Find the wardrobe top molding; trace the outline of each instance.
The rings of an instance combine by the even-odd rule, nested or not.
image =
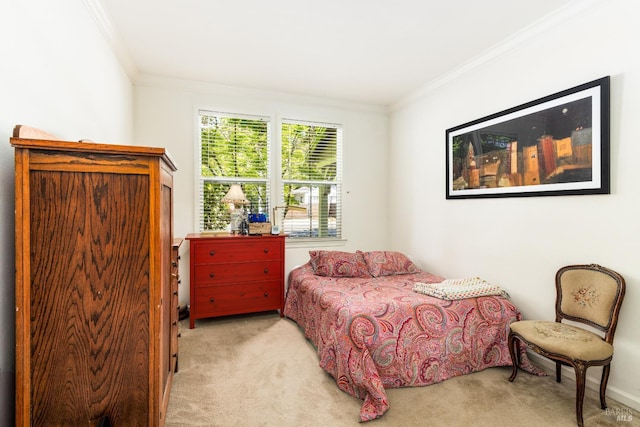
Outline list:
[[[90,142],[80,141],[80,142],[60,140],[51,135],[44,133],[35,137],[20,137],[16,135],[20,133],[17,128],[14,132],[14,136],[10,138],[11,145],[16,148],[56,151],[66,151],[82,153],[98,153],[128,155],[158,157],[162,158],[172,171],[176,171],[177,167],[175,162],[169,153],[165,148],[155,147],[123,145]],[[39,137],[48,137],[46,140]]]

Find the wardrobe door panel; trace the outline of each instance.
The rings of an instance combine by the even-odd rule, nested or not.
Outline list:
[[[32,425],[86,425],[87,421],[108,417],[114,425],[148,425],[149,395],[149,271],[150,267],[149,228],[149,192],[139,190],[149,187],[149,177],[145,175],[56,171],[32,171],[30,198],[30,298],[31,396],[39,396],[31,401]]]

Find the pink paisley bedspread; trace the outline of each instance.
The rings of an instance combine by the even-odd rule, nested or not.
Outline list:
[[[478,371],[491,367],[512,365],[507,344],[509,324],[522,318],[519,310],[506,298],[499,296],[489,296],[452,301],[448,301],[413,292],[414,282],[436,283],[444,280],[427,272],[371,278],[336,278],[315,276],[310,265],[307,264],[291,271],[284,313],[302,328],[306,337],[316,346],[322,368],[334,377],[340,389],[353,396],[364,400],[360,413],[361,422],[379,418],[389,407],[385,388],[426,385],[440,382],[453,377]],[[529,362],[523,347],[520,350],[520,363],[522,368],[532,373],[543,374]]]

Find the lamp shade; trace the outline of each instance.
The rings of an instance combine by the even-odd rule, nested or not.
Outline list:
[[[249,203],[245,196],[244,192],[239,184],[232,184],[229,190],[225,196],[220,200],[224,203],[243,204]]]

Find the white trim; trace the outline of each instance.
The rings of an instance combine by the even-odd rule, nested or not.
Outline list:
[[[135,86],[144,86],[163,89],[177,90],[199,94],[222,95],[249,98],[253,100],[263,100],[273,104],[284,102],[298,103],[298,107],[309,106],[332,108],[358,112],[387,114],[388,110],[386,106],[353,102],[330,98],[323,98],[314,96],[294,94],[283,92],[256,89],[225,85],[209,82],[183,79],[140,73],[134,82]]]
[[[122,68],[128,76],[133,84],[139,76],[139,71],[129,51],[123,42],[120,35],[111,23],[112,19],[103,7],[100,0],[82,0],[92,16],[97,26],[110,46]]]
[[[575,0],[547,15],[486,50],[463,64],[438,78],[433,80],[406,97],[396,102],[392,103],[389,107],[389,112],[394,112],[410,104],[434,91],[440,87],[506,53],[518,47],[524,42],[533,38],[548,29],[556,26],[560,26],[577,15],[592,7],[595,4],[606,0]]]
[[[274,136],[273,144],[276,149],[271,150],[270,167],[270,171],[275,171],[270,175],[272,187],[270,189],[271,202],[270,207],[271,209],[284,204],[283,183],[281,170],[282,158],[282,124],[284,120],[282,116],[276,112],[275,115],[275,124],[272,128],[273,138]],[[269,214],[270,220],[273,226],[274,219]],[[290,242],[295,239],[287,238],[287,242]]]
[[[193,210],[194,219],[193,222],[195,230],[198,230],[200,226],[200,211],[199,207],[200,193],[200,168],[201,162],[200,158],[201,154],[200,149],[200,112],[204,109],[194,106],[193,113],[193,144],[194,148],[193,169],[193,176],[192,180],[194,189]]]
[[[294,124],[298,124],[307,126],[318,127],[333,127],[337,129],[342,129],[343,125],[339,123],[332,123],[324,121],[312,121],[304,119],[298,119],[286,117],[281,118],[281,123]]]
[[[325,238],[290,238],[286,237],[286,248],[300,248],[307,247],[311,248],[324,247],[343,247],[347,244],[347,240],[343,238],[339,239]]]
[[[258,120],[262,120],[266,122],[271,122],[271,116],[267,115],[260,115],[244,113],[239,113],[227,111],[214,110],[203,108],[198,108],[198,114],[205,114],[219,116],[223,116],[232,118],[237,119]],[[198,122],[198,128],[200,125]]]

